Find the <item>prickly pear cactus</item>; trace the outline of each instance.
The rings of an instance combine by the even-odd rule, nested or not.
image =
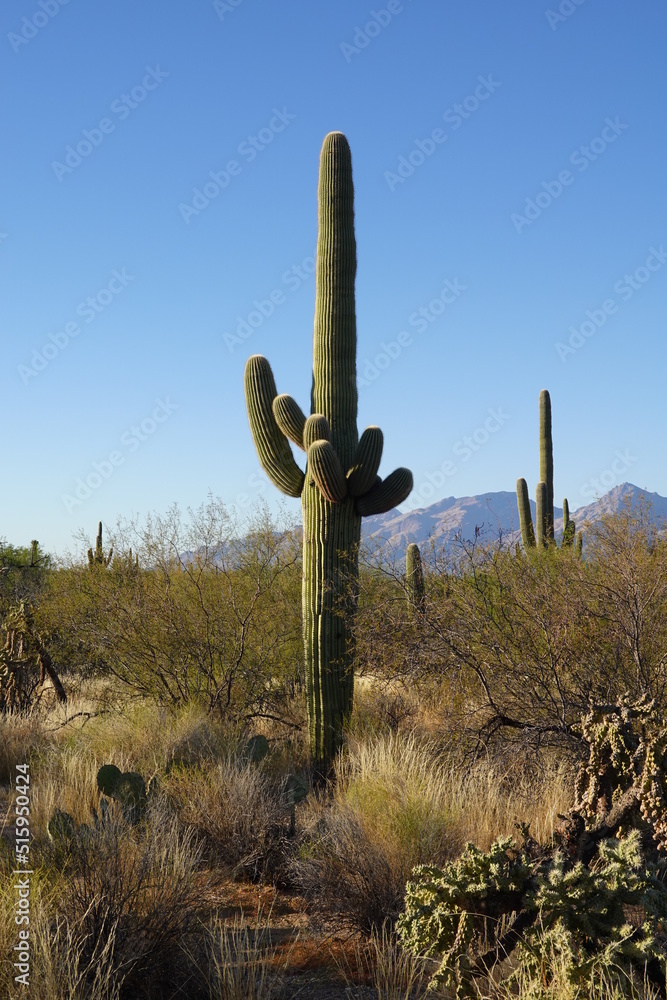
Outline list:
[[[145,814],[147,803],[147,792],[143,777],[137,772],[122,772],[114,765],[103,765],[99,770],[97,776],[97,782],[99,790],[120,804],[124,816],[128,821],[135,822],[141,819]]]
[[[66,812],[56,809],[47,824],[47,833],[52,842],[60,844],[69,842],[74,838],[76,827],[75,821],[71,815]]]
[[[307,417],[293,397],[278,394],[269,361],[257,354],[248,359],[245,372],[246,403],[252,435],[262,467],[279,490],[292,497],[301,497],[303,514],[303,568],[302,609],[311,756],[320,775],[328,773],[342,740],[343,723],[352,710],[353,676],[351,621],[356,609],[358,580],[358,551],[362,516],[385,512],[405,501],[413,486],[412,474],[400,467],[383,480],[378,477],[384,436],[378,427],[369,427],[358,437],[357,423],[356,328],[355,301],[356,252],[351,155],[346,137],[337,131],[325,137],[320,160],[317,259],[311,414]],[[306,452],[305,474],[294,460],[289,441]]]

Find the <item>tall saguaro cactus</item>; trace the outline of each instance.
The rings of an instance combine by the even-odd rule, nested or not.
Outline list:
[[[109,551],[108,556],[105,556],[103,547],[102,536],[102,522],[98,522],[98,532],[96,540],[96,547],[94,553],[92,548],[88,548],[88,560],[89,568],[92,570],[99,566],[108,567],[111,561],[113,554],[113,547]]]
[[[398,468],[383,481],[378,475],[384,437],[377,426],[368,427],[358,438],[357,419],[355,280],[356,258],[351,157],[346,136],[335,131],[326,136],[321,152],[318,197],[318,230],[311,414],[307,418],[292,396],[278,395],[269,362],[259,354],[249,358],[245,370],[245,394],[251,430],[262,468],[277,487],[291,497],[301,496],[303,516],[303,554],[302,613],[311,755],[318,773],[326,775],[341,744],[343,724],[352,709],[353,673],[350,621],[356,609],[361,517],[388,511],[405,500],[413,487],[412,473],[404,468]],[[288,440],[307,452],[305,475],[295,461]]]
[[[406,552],[406,581],[408,606],[410,610],[424,611],[426,606],[425,587],[423,569],[420,550],[416,543],[409,543]]]
[[[554,499],[553,476],[553,451],[551,405],[550,396],[548,390],[541,390],[539,398],[539,441],[540,463],[540,482],[546,485],[546,503],[543,513],[544,520],[543,529],[546,544],[554,540]]]
[[[531,548],[542,548],[554,543],[554,504],[552,423],[550,394],[547,390],[541,390],[539,400],[539,431],[540,481],[537,485],[536,496],[536,525],[534,530],[531,515],[526,479],[519,478],[516,485],[519,519],[524,550]],[[570,519],[568,501],[564,498],[563,505],[564,529],[561,548],[571,547],[575,542],[576,527],[575,522]],[[576,539],[576,553],[581,555],[582,545],[582,537],[580,532]]]

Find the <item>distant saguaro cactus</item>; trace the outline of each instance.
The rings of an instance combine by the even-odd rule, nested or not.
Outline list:
[[[245,369],[245,391],[250,427],[262,468],[277,487],[291,497],[301,496],[303,515],[303,567],[302,610],[311,755],[319,773],[326,775],[341,744],[343,723],[352,710],[353,670],[350,622],[356,608],[361,517],[388,511],[405,500],[413,487],[412,473],[400,467],[383,480],[377,476],[384,440],[379,427],[368,427],[358,438],[357,407],[355,284],[356,262],[351,155],[346,137],[335,131],[325,137],[320,157],[317,261],[311,413],[307,418],[292,396],[278,395],[270,363],[261,355],[250,356]],[[293,459],[289,439],[307,453],[306,475]]]
[[[88,548],[88,563],[91,570],[98,566],[108,567],[111,561],[113,554],[113,548],[109,549],[109,554],[105,557],[102,540],[102,522],[100,521],[98,525],[98,534],[96,540],[96,547],[94,553],[92,548]]]
[[[416,543],[412,543],[407,547],[406,554],[406,581],[408,596],[408,603],[410,608],[421,611],[425,611],[425,588],[422,562],[419,548]]]
[[[541,390],[539,400],[539,432],[540,478],[536,492],[536,525],[534,530],[532,521],[527,484],[525,479],[519,478],[516,485],[518,510],[522,540],[524,550],[531,548],[542,548],[554,544],[554,506],[552,417],[550,396],[548,390]],[[569,518],[569,502],[564,498],[563,505],[564,528],[561,548],[572,547],[576,534],[576,524]],[[581,531],[576,538],[576,551],[580,556],[582,548]]]

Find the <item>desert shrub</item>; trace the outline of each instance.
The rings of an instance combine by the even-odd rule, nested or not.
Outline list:
[[[286,801],[279,781],[271,778],[257,765],[240,757],[229,756],[214,766],[173,768],[165,782],[165,789],[183,821],[202,833],[215,859],[236,873],[255,878],[274,872],[282,866],[282,845],[287,827]]]
[[[132,690],[165,705],[178,706],[186,702],[200,703],[227,723],[242,724],[261,715],[279,718],[293,685],[303,672],[299,590],[300,586],[299,546],[292,533],[277,529],[264,510],[246,524],[235,524],[220,502],[211,499],[184,519],[176,506],[164,516],[148,516],[143,523],[120,523],[111,540],[116,553],[135,552],[139,558],[138,568],[124,557],[90,571],[87,562],[70,564],[51,575],[49,589],[36,613],[43,631],[51,635],[60,661],[85,671],[92,666],[106,676],[112,676]]]
[[[317,913],[336,918],[344,926],[369,934],[374,928],[381,927],[387,917],[396,917],[400,911],[405,885],[392,869],[383,847],[373,842],[355,812],[349,807],[342,806],[331,811],[301,843],[290,863],[289,869],[292,879]]]
[[[337,963],[347,983],[346,996],[351,1000],[367,1000],[371,988],[374,996],[389,1000],[416,1000],[424,994],[428,979],[428,962],[403,948],[389,922],[385,921],[380,930],[373,930],[366,940],[355,939],[352,962],[347,958]]]
[[[499,833],[513,833],[520,816],[529,818],[538,837],[549,841],[558,813],[572,804],[571,773],[554,765],[531,775],[520,763],[513,772],[498,769],[492,760],[478,761],[471,769],[461,757],[430,742],[419,741],[414,735],[390,734],[350,741],[338,769],[338,783],[331,801],[312,802],[303,812],[309,819],[289,868],[292,876],[317,913],[334,914],[339,920],[364,933],[380,928],[387,917],[395,921],[402,908],[405,884],[414,866],[425,862],[442,863],[457,856],[469,838],[488,846]]]
[[[91,825],[83,836],[80,831],[67,844],[55,843],[49,848],[44,847],[42,856],[47,867],[65,869],[66,883],[53,914],[82,935],[81,961],[90,963],[98,943],[114,938],[112,959],[114,976],[122,970],[125,992],[138,996],[138,986],[151,977],[169,976],[178,943],[193,930],[201,912],[200,848],[193,830],[184,830],[162,801],[149,808],[146,821],[137,826],[126,823],[118,812],[97,827]]]

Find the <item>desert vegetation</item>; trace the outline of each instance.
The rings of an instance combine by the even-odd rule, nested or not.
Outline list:
[[[325,138],[320,164],[316,303],[311,414],[277,389],[268,360],[256,354],[246,363],[246,404],[260,464],[279,490],[302,501],[303,527],[276,523],[264,508],[239,524],[213,496],[198,510],[124,521],[82,542],[80,555],[56,562],[38,546],[0,548],[0,865],[0,994],[39,1000],[129,1000],[381,997],[402,1000],[429,995],[505,998],[664,997],[667,971],[667,723],[667,541],[645,505],[627,509],[587,530],[584,545],[566,511],[563,541],[555,544],[550,397],[540,395],[540,479],[534,528],[524,479],[516,484],[523,546],[477,535],[452,552],[411,544],[400,562],[360,546],[362,517],[388,511],[409,496],[413,477],[405,467],[379,478],[383,438],[378,426],[357,430],[354,215],[350,150],[343,134]],[[306,453],[306,471],[295,462],[290,441]]]
[[[323,783],[310,757],[299,601],[302,567],[298,534],[260,512],[246,525],[233,524],[220,503],[211,499],[199,511],[119,524],[109,536],[113,559],[89,562],[86,554],[56,566],[35,547],[2,549],[3,656],[0,773],[3,821],[2,994],[12,996],[17,925],[12,873],[16,865],[18,773],[27,765],[30,777],[30,987],[20,994],[43,998],[205,997],[326,996],[420,996],[427,990],[477,996],[657,996],[665,994],[665,687],[667,547],[646,508],[621,512],[587,532],[584,559],[571,547],[518,552],[504,544],[462,543],[453,558],[434,547],[394,567],[362,551],[354,632],[355,692],[334,769]],[[67,701],[41,666],[45,650]]]

